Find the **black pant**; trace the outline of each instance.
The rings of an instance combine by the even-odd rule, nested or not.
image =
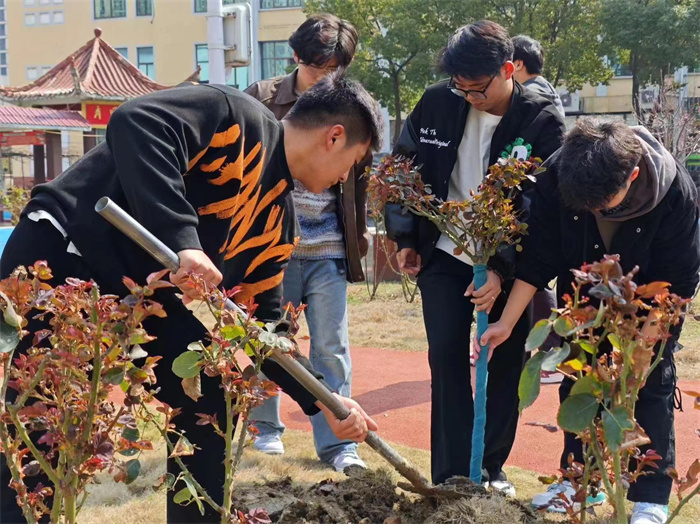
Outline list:
[[[418,281],[423,303],[423,311],[429,346],[429,360],[431,371],[431,463],[433,483],[438,484],[455,475],[469,476],[474,409],[470,379],[471,374],[469,357],[470,335],[474,306],[464,294],[473,278],[473,268],[437,248],[428,266],[419,274]],[[496,350],[489,364],[489,381],[487,391],[487,417],[483,466],[490,478],[495,479],[508,457],[514,442],[518,418],[518,384],[525,358],[524,345],[528,330],[528,320],[525,314],[517,324],[511,337]],[[507,299],[507,294],[502,292],[491,311],[490,321],[499,320]]]
[[[148,333],[158,338],[143,347],[149,354],[163,357],[156,368],[157,386],[161,388],[158,399],[174,408],[181,407],[183,412],[173,420],[179,430],[184,430],[189,440],[198,447],[194,456],[182,458],[199,482],[219,504],[223,499],[224,467],[223,462],[225,442],[213,432],[211,426],[197,426],[194,412],[216,414],[221,425],[225,424],[225,405],[219,378],[209,378],[202,374],[202,392],[204,397],[197,403],[185,395],[179,380],[171,371],[172,362],[192,342],[206,339],[207,330],[170,290],[159,290],[154,298],[162,303],[168,315],[166,319],[150,318],[144,325]],[[17,265],[29,265],[38,260],[47,260],[54,276],[52,286],[61,285],[69,275],[89,281],[93,273],[80,256],[65,252],[68,243],[47,220],[36,223],[24,218],[12,234],[4,250],[0,266],[0,277],[6,278]],[[16,501],[15,492],[7,486],[11,477],[3,457],[0,453],[0,523],[5,524],[25,522]],[[168,523],[181,523],[220,522],[220,516],[207,507],[203,518],[194,502],[186,507],[173,503],[174,491],[168,492],[167,519]],[[38,482],[49,485],[48,479],[42,475],[25,479],[31,487]],[[180,470],[174,461],[168,460],[168,471],[178,476]],[[35,331],[39,326],[30,324],[29,331]],[[177,489],[185,486],[181,482]],[[25,340],[30,341],[32,337],[28,336]]]
[[[674,395],[675,385],[675,365],[670,348],[675,344],[668,343],[663,360],[651,374],[646,384],[640,391],[635,410],[635,417],[650,439],[652,444],[640,448],[642,453],[650,449],[655,450],[662,458],[657,464],[659,469],[649,469],[649,474],[640,476],[636,482],[631,484],[628,494],[628,500],[635,502],[646,502],[664,505],[668,504],[672,486],[672,480],[665,472],[670,467],[675,467]],[[571,452],[577,462],[583,463],[583,453],[582,444],[575,434],[564,432],[564,449],[560,463],[562,468],[568,467],[568,457]],[[565,378],[559,388],[560,403],[564,401],[569,395],[574,382]]]

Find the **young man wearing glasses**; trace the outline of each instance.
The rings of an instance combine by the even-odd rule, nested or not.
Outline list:
[[[300,236],[284,276],[284,302],[303,303],[307,305],[305,313],[311,337],[310,360],[334,389],[349,397],[351,385],[351,366],[346,305],[347,301],[347,281],[356,282],[365,280],[360,259],[367,253],[368,245],[366,222],[366,180],[361,176],[373,157],[369,153],[354,168],[346,181],[317,194],[312,193],[300,183],[296,183],[292,195],[300,229]],[[281,120],[295,104],[299,96],[331,72],[348,67],[353,58],[358,38],[356,30],[350,23],[330,14],[317,14],[309,17],[288,39],[298,66],[291,74],[257,82],[245,91],[259,100],[273,112]],[[365,464],[357,454],[355,442],[337,440],[324,418],[313,416],[312,421],[314,438],[318,457],[342,472],[351,466],[364,468]],[[282,454],[284,449],[281,437],[285,427],[279,417],[280,397],[274,397],[253,412],[252,417],[259,432],[254,444],[257,449],[269,454]]]
[[[481,21],[460,28],[450,39],[441,56],[441,68],[450,78],[428,88],[406,122],[395,151],[414,158],[424,178],[439,198],[462,201],[469,197],[469,191],[477,189],[488,169],[499,157],[546,158],[560,146],[564,131],[563,119],[550,101],[522,87],[513,80],[513,45],[506,30],[495,22]],[[512,252],[502,252],[490,261],[487,285],[473,292],[473,271],[470,260],[464,255],[454,255],[454,245],[427,220],[401,212],[401,206],[387,206],[386,223],[388,234],[399,245],[398,261],[403,272],[418,276],[428,341],[432,383],[432,418],[431,423],[432,481],[438,485],[454,475],[469,476],[473,411],[469,350],[470,330],[474,309],[487,311],[497,319],[505,304],[514,273]],[[516,492],[502,470],[513,444],[517,423],[517,387],[524,360],[524,344],[528,329],[527,318],[517,321],[512,335],[489,365],[489,378],[484,466],[486,483],[512,496]]]

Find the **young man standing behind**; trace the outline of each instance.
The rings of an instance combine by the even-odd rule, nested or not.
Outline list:
[[[351,387],[351,366],[346,305],[347,299],[347,282],[364,281],[361,259],[367,252],[366,223],[366,183],[362,175],[372,159],[369,154],[354,169],[346,181],[317,194],[312,193],[300,183],[296,183],[292,195],[300,227],[300,238],[288,265],[283,282],[284,302],[303,303],[307,305],[305,313],[309,328],[311,341],[310,360],[335,390],[349,396]],[[300,95],[329,73],[347,68],[352,60],[358,40],[357,32],[351,24],[330,14],[317,14],[309,17],[288,39],[298,66],[291,74],[258,82],[250,86],[246,91],[272,110],[278,119],[282,119],[293,106]],[[366,467],[356,452],[356,443],[349,441],[338,441],[323,418],[315,416],[311,419],[317,453],[320,459],[332,465],[340,472],[351,466]],[[253,412],[252,417],[259,432],[254,444],[257,449],[269,454],[282,454],[284,449],[281,439],[284,428],[279,415],[280,399],[275,396]]]
[[[516,81],[548,99],[554,104],[564,119],[565,112],[560,98],[554,87],[541,75],[544,63],[544,55],[541,44],[537,41],[526,35],[518,35],[512,39],[514,47],[513,61],[515,68],[513,75]]]

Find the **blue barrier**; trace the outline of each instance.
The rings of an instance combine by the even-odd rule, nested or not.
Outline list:
[[[12,227],[0,227],[0,256],[1,256],[4,248],[14,228]]]

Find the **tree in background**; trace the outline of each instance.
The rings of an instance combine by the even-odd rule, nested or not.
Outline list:
[[[479,0],[486,17],[506,27],[511,35],[525,34],[539,41],[545,53],[545,62],[543,76],[556,86],[563,83],[570,92],[581,88],[584,83],[598,84],[607,82],[613,74],[602,60],[603,52],[601,41],[597,36],[600,32],[601,22],[601,0]]]
[[[600,33],[603,45],[609,53],[628,60],[633,82],[633,105],[636,113],[639,113],[639,91],[646,83],[653,83],[663,87],[665,76],[673,72],[675,68],[682,66],[695,67],[698,63],[698,55],[697,51],[700,46],[700,4],[695,0],[602,0]]]
[[[307,0],[305,8],[305,13],[329,12],[349,21],[358,29],[360,40],[355,59],[351,67],[352,73],[395,118],[394,131],[394,141],[398,138],[402,125],[402,113],[410,112],[426,87],[438,78],[436,67],[439,53],[449,37],[457,28],[483,15],[483,7],[477,2],[466,2],[462,0]]]

